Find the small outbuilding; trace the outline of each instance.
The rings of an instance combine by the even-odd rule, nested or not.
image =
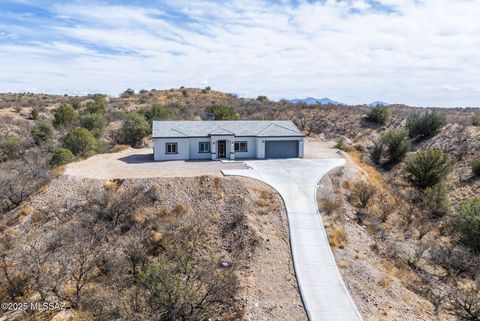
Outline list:
[[[245,121],[153,121],[152,137],[154,144],[154,159],[158,161],[165,160],[203,160],[232,159],[297,158],[302,158],[304,154],[304,136],[292,121]]]

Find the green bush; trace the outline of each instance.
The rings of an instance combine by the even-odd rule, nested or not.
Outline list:
[[[53,129],[49,122],[37,122],[31,130],[31,134],[33,139],[36,144],[40,144],[48,141],[52,139],[53,137]]]
[[[152,107],[145,112],[145,116],[150,123],[151,125],[151,121],[156,120],[163,120],[167,119],[170,115],[170,111],[169,107],[160,105],[153,105]]]
[[[64,146],[70,150],[74,155],[84,155],[88,154],[94,150],[97,146],[97,142],[95,138],[86,128],[79,127],[71,130],[64,138]]]
[[[98,138],[102,135],[107,124],[107,121],[104,115],[100,113],[86,113],[81,116],[80,121],[80,125],[85,128],[89,130],[94,136]]]
[[[337,139],[335,146],[335,148],[336,148],[343,151],[347,152],[351,150],[351,148],[350,146],[345,139],[346,138],[340,137],[342,138]]]
[[[123,143],[128,144],[132,146],[136,146],[142,139],[150,133],[150,125],[143,115],[133,112],[128,114],[127,115],[121,129],[121,139]]]
[[[37,120],[39,117],[39,113],[37,109],[32,109],[31,114],[32,119]]]
[[[370,156],[372,160],[373,163],[377,165],[380,164],[380,163],[382,159],[384,150],[384,146],[381,141],[376,143],[375,143],[375,144],[370,152]]]
[[[425,189],[429,187],[432,187],[442,182],[445,178],[452,170],[453,162],[449,154],[445,153],[441,150],[437,149],[428,149],[419,151],[407,158],[405,165],[405,170],[407,173],[407,178],[411,183],[414,186],[420,189]]]
[[[402,128],[398,129],[394,129],[384,133],[381,138],[381,142],[385,147],[386,153],[388,157],[389,162],[394,163],[401,161],[405,157],[406,153],[410,150],[410,142],[408,138],[408,135],[406,130]]]
[[[476,127],[480,126],[480,117],[478,116],[473,116],[471,120],[471,125],[474,126],[478,126]]]
[[[238,117],[235,111],[232,107],[229,107],[221,105],[214,105],[207,107],[205,111],[208,113],[212,113],[214,115],[214,119],[217,120],[234,120],[238,119]]]
[[[456,218],[456,224],[457,230],[461,233],[463,240],[466,244],[471,246],[475,250],[480,250],[480,196],[475,198],[464,202],[460,206],[458,215]]]
[[[54,119],[53,123],[55,127],[61,127],[59,126],[69,127],[75,125],[78,121],[78,114],[76,110],[69,104],[68,104],[63,103],[57,110],[54,114]]]
[[[429,187],[422,191],[422,204],[425,210],[429,212],[431,217],[436,218],[443,216],[448,212],[449,208],[449,203],[446,184],[443,182],[441,182],[433,187]]]
[[[472,172],[475,176],[480,176],[480,157],[479,157],[473,161],[472,162],[471,164]]]
[[[96,94],[92,96],[93,101],[89,101],[86,106],[85,112],[87,113],[94,114],[105,114],[106,112],[106,98],[104,95],[100,94]]]
[[[50,161],[50,165],[53,167],[67,164],[73,160],[74,156],[70,150],[63,148],[58,148],[54,153]]]
[[[81,100],[77,97],[70,97],[69,101],[73,108],[77,110],[80,109],[81,105]]]
[[[409,114],[406,123],[406,127],[411,138],[427,138],[436,135],[442,127],[443,128],[447,123],[446,114],[434,111],[430,112],[428,111],[423,114],[415,112]]]
[[[17,158],[23,153],[24,149],[24,142],[17,136],[8,134],[6,135],[0,136],[0,162],[1,162]]]
[[[366,118],[368,121],[383,125],[385,125],[388,121],[390,119],[391,115],[390,109],[387,106],[379,105],[378,106],[372,107],[368,113],[367,114]]]

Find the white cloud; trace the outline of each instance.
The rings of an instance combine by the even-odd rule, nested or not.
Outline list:
[[[297,5],[248,0],[223,3],[205,0],[195,2],[180,0],[159,8],[100,5],[57,5],[50,9],[59,19],[50,22],[54,40],[33,41],[27,44],[0,44],[0,64],[5,67],[0,75],[0,91],[39,89],[78,90],[89,92],[101,91],[117,94],[126,88],[167,88],[179,86],[203,86],[208,83],[213,88],[250,96],[265,94],[272,98],[310,96],[326,96],[349,103],[360,103],[380,100],[418,105],[479,105],[480,93],[474,90],[451,90],[455,88],[480,88],[480,62],[477,58],[480,47],[479,0],[378,0],[376,6],[367,0],[327,1],[319,3],[301,2]]]

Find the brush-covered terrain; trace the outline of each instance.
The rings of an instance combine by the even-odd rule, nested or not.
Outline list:
[[[286,101],[274,102],[265,97],[246,99],[208,89],[181,88],[135,92],[128,90],[118,98],[96,95],[77,97],[31,94],[0,94],[0,158],[1,236],[0,297],[7,302],[41,301],[46,298],[68,304],[63,317],[70,313],[79,319],[202,320],[212,319],[283,320],[305,320],[292,271],[285,220],[280,200],[269,190],[238,179],[200,178],[128,180],[122,181],[81,180],[62,176],[62,165],[99,153],[119,151],[127,145],[138,147],[149,145],[150,121],[154,119],[292,119],[306,135],[319,140],[335,140],[347,159],[347,166],[327,176],[319,193],[319,204],[337,260],[347,284],[365,320],[480,320],[480,297],[478,285],[480,274],[480,109],[423,109],[399,105],[384,107],[291,104]],[[32,313],[31,320],[61,317],[44,310],[45,316]],[[7,319],[24,320],[26,315],[1,311]]]

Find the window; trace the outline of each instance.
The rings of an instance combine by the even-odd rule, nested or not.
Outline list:
[[[247,152],[247,142],[245,141],[237,141],[239,142],[235,142],[234,147],[235,152]]]
[[[178,152],[177,143],[166,143],[166,154],[177,154]]]
[[[200,142],[199,145],[199,153],[206,153],[210,152],[210,142]]]

